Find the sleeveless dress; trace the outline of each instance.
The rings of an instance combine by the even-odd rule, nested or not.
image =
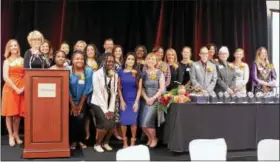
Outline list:
[[[123,112],[120,108],[120,121],[121,125],[133,125],[137,124],[137,120],[138,112],[134,112],[133,107],[135,101],[137,96],[137,90],[136,77],[131,74],[133,73],[129,72],[125,72],[122,70],[120,70],[118,74],[120,78],[121,81],[122,93],[124,101],[126,104],[126,108]],[[139,106],[139,103],[138,104]]]
[[[3,88],[2,105],[2,116],[13,116],[18,115],[23,117],[24,115],[24,96],[23,94],[19,95],[6,83],[5,83]],[[22,61],[16,60],[18,61],[12,61],[8,60],[9,62],[9,77],[15,85],[19,88],[23,88],[24,86],[24,74],[23,59]]]
[[[143,105],[140,116],[140,127],[151,128],[155,128],[156,124],[157,108],[158,102],[156,99],[153,104],[154,105],[147,105],[145,100],[144,102],[143,100]],[[147,71],[146,71],[142,73],[143,85],[143,89],[144,89],[147,96],[150,97],[154,96],[157,93],[159,89],[159,82],[160,76],[162,73],[159,69],[157,72],[152,75],[147,73]]]

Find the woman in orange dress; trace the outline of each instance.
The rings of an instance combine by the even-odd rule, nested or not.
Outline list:
[[[9,138],[9,146],[15,146],[15,144],[22,144],[22,140],[20,138],[18,134],[20,121],[20,117],[24,117],[24,98],[23,94],[24,90],[24,81],[23,83],[24,76],[24,72],[23,59],[20,55],[20,48],[17,40],[12,39],[8,41],[6,46],[5,51],[4,57],[6,58],[3,64],[3,78],[5,82],[3,89],[2,104],[2,116],[6,116],[6,125],[8,130]]]

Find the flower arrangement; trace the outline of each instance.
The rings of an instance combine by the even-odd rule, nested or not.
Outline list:
[[[214,70],[210,67],[207,67],[206,70],[208,72],[212,72]]]
[[[159,102],[158,107],[159,110],[165,112],[163,113],[167,113],[168,108],[169,108],[172,103],[183,103],[190,102],[190,98],[189,97],[191,89],[190,82],[185,85],[182,85],[169,91],[169,92],[164,93],[160,98]]]

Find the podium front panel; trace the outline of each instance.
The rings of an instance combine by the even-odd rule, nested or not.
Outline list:
[[[37,158],[60,157],[70,157],[69,146],[69,71],[65,70],[47,70],[41,69],[37,70],[31,69],[27,69],[25,73],[25,140],[23,156],[25,158]]]

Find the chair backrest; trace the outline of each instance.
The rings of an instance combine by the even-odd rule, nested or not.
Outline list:
[[[225,140],[226,139],[220,138],[216,139],[196,139],[191,141],[189,145],[189,147],[190,157],[192,161],[195,160],[224,160],[225,162],[227,155],[227,146]]]
[[[149,161],[150,159],[150,155],[149,148],[147,146],[141,145],[136,145],[138,146],[133,146],[118,150],[116,154],[116,159],[117,161],[126,160],[142,160]]]
[[[279,162],[279,140],[271,139],[264,139],[259,142],[257,148],[257,152],[258,160],[278,160]]]

